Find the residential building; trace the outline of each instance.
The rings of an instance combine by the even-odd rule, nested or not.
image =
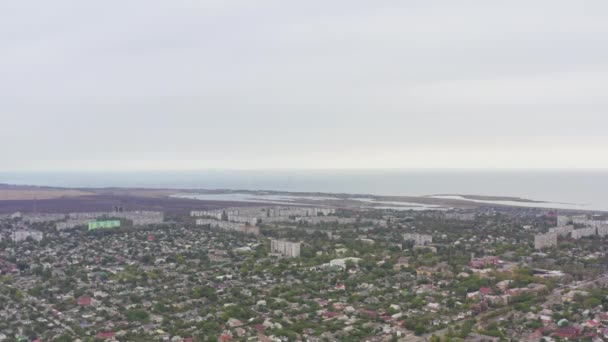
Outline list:
[[[558,234],[549,232],[549,233],[535,235],[534,238],[534,245],[535,249],[541,249],[550,247],[555,246],[557,246],[557,238]]]
[[[31,238],[36,241],[40,241],[42,240],[44,235],[42,232],[33,230],[16,230],[11,234],[11,238],[13,242],[19,242],[24,241],[28,238]]]
[[[431,235],[412,233],[407,233],[403,235],[404,240],[409,241],[414,241],[415,246],[416,245],[424,245],[432,243],[432,237]]]
[[[300,257],[300,250],[301,244],[298,242],[291,242],[282,240],[278,240],[272,239],[271,242],[271,253],[278,253],[286,257]]]
[[[571,233],[572,238],[576,240],[581,239],[579,238],[594,236],[596,235],[596,227],[594,226],[590,227],[578,229],[573,230]]]

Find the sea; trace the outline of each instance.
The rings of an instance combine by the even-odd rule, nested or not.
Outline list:
[[[466,170],[426,169],[406,170],[402,169],[346,170],[220,170],[186,171],[105,172],[0,172],[0,183],[62,187],[119,187],[193,189],[270,190],[280,191],[409,196],[433,196],[479,195],[516,197],[554,203],[554,207],[587,210],[608,211],[608,170]],[[524,204],[531,206],[541,206],[533,204]]]

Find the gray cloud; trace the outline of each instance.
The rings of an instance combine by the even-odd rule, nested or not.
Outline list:
[[[608,167],[608,161],[597,156],[608,152],[606,85],[608,81],[608,4],[604,1],[407,1],[330,1],[289,2],[281,1],[107,1],[95,3],[62,0],[53,2],[17,1],[0,5],[0,146],[4,146],[0,170],[57,169],[151,169],[315,167]]]

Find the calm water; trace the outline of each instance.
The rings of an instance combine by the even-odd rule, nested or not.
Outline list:
[[[608,210],[608,170],[594,171],[565,170],[537,171],[421,170],[318,170],[311,171],[285,170],[271,170],[239,171],[231,171],[95,173],[0,173],[0,183],[23,184],[74,187],[121,187],[225,189],[270,190],[313,192],[348,193],[382,195],[422,195],[445,194],[469,194],[522,197],[530,199],[578,204],[575,208],[595,210]]]

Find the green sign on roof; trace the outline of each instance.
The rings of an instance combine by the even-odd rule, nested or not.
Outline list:
[[[88,223],[88,229],[89,231],[99,229],[116,228],[121,226],[121,221],[119,220],[107,220],[103,221],[92,221]]]

